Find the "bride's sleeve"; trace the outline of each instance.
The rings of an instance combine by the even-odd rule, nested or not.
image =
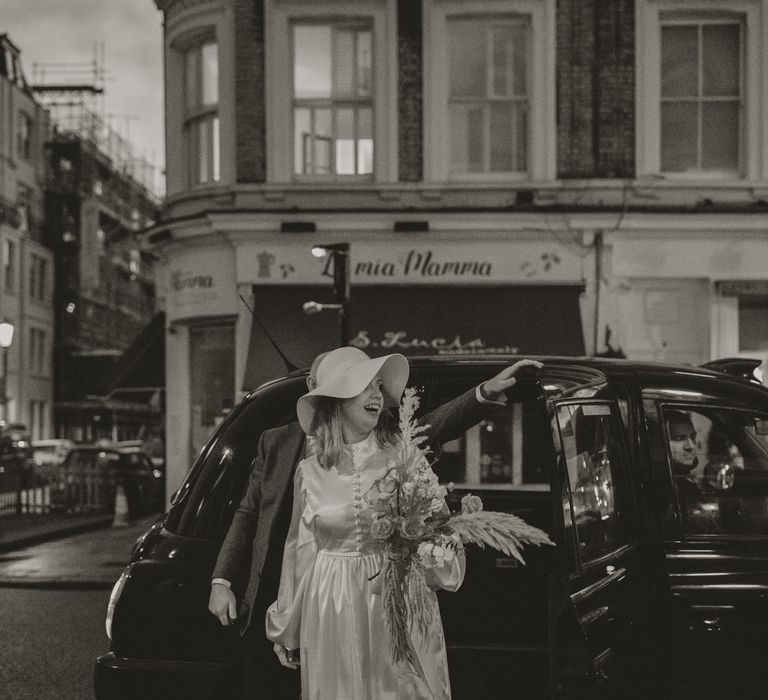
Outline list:
[[[425,570],[425,576],[427,584],[432,590],[444,589],[453,592],[457,591],[463,583],[466,567],[465,553],[463,546],[459,544],[458,549],[450,561],[445,561],[443,565]]]
[[[289,649],[298,649],[300,644],[299,636],[301,620],[301,582],[315,551],[315,541],[307,508],[307,496],[304,484],[302,464],[297,467],[294,479],[294,496],[291,523],[285,544],[279,589],[278,598],[269,608],[266,615],[266,635],[272,641],[280,644]]]

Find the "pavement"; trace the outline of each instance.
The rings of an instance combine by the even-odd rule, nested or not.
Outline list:
[[[80,514],[51,516],[39,515],[8,516],[0,518],[0,587],[93,590],[110,590],[129,560],[131,549],[135,541],[160,516],[156,514],[132,521],[128,526],[112,527],[113,516]]]

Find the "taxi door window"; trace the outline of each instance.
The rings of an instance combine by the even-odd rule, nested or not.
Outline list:
[[[768,536],[768,416],[734,408],[665,405],[662,410],[665,445],[681,525],[684,535],[743,536]]]
[[[631,488],[628,480],[625,454],[621,442],[621,423],[618,411],[612,403],[570,403],[557,406],[557,418],[562,448],[562,457],[568,479],[570,502],[563,505],[573,513],[571,520],[575,527],[577,547],[582,565],[607,555],[633,540],[635,527]]]

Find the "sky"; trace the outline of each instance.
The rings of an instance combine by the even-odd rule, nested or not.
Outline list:
[[[91,62],[94,57],[94,43],[104,42],[105,66],[108,77],[105,88],[105,113],[114,115],[113,126],[133,143],[137,155],[143,155],[162,167],[164,163],[163,72],[163,55],[162,14],[151,0],[0,0],[0,33],[7,33],[21,51],[22,65],[28,82],[34,82],[33,63],[74,62]],[[51,82],[52,76],[49,72],[47,82]]]

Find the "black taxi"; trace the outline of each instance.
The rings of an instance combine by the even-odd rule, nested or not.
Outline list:
[[[725,362],[709,367],[679,367],[609,359],[540,357],[544,368],[520,377],[503,408],[444,447],[437,468],[441,481],[454,483],[448,504],[455,506],[468,491],[481,496],[487,509],[513,512],[548,532],[556,547],[525,549],[525,566],[495,551],[469,548],[465,583],[459,591],[440,596],[454,698],[766,698],[768,630],[768,390],[750,376],[749,362]],[[173,498],[170,510],[135,543],[131,559],[111,594],[106,620],[111,650],[95,661],[96,698],[225,698],[238,643],[237,629],[222,627],[207,609],[211,572],[224,536],[245,488],[261,431],[295,420],[295,402],[305,390],[306,370],[272,381],[248,395],[218,427]],[[497,373],[519,357],[412,357],[410,384],[418,388],[424,413]]]

